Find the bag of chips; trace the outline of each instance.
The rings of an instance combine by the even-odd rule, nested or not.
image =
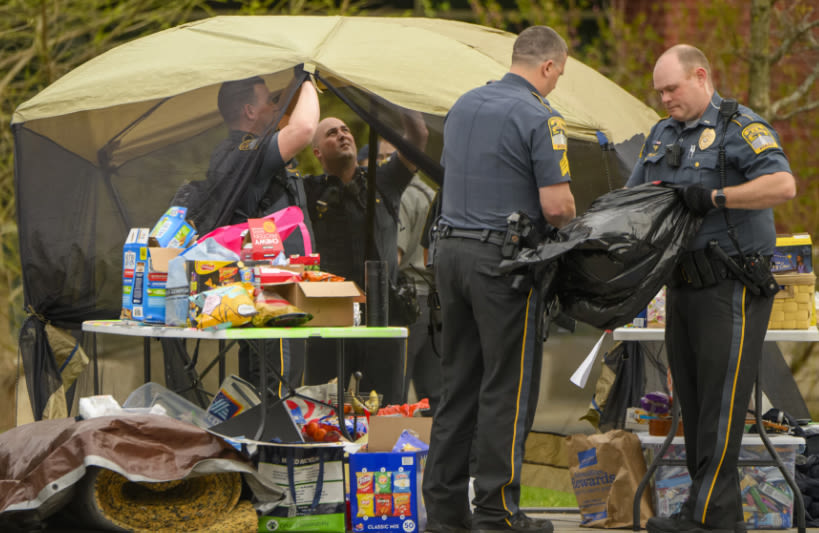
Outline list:
[[[282,297],[270,287],[263,287],[257,291],[255,298],[255,307],[257,312],[252,318],[252,324],[257,327],[276,326],[300,326],[312,319],[312,315],[301,310]]]
[[[195,308],[197,329],[222,329],[244,325],[251,321],[253,316],[257,314],[252,297],[253,285],[248,282],[235,282],[190,296]]]

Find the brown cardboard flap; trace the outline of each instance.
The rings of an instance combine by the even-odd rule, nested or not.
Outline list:
[[[160,248],[150,247],[149,251],[152,269],[157,272],[168,272],[168,265],[169,261],[180,254],[185,249],[179,248]]]
[[[298,285],[304,295],[310,298],[327,298],[350,297],[358,297],[361,293],[356,284],[350,281],[342,282],[299,282]]]
[[[368,452],[390,452],[404,429],[414,430],[423,442],[429,443],[432,422],[432,418],[424,417],[402,417],[380,416],[370,416],[368,435]]]

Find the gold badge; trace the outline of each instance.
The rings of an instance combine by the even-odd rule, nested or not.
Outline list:
[[[560,117],[554,116],[548,119],[549,128],[552,142],[552,146],[554,150],[567,150],[567,138],[565,121]]]
[[[698,141],[698,146],[700,150],[704,150],[711,146],[714,141],[716,136],[714,128],[707,128],[702,131]]]

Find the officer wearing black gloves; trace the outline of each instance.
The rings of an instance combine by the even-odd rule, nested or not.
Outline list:
[[[536,406],[530,395],[543,346],[535,334],[536,304],[531,284],[517,284],[515,275],[497,272],[504,253],[509,216],[521,210],[543,235],[547,223],[560,228],[575,216],[575,203],[571,192],[565,122],[544,97],[553,90],[567,63],[567,45],[553,29],[536,25],[523,31],[514,42],[511,70],[502,79],[466,92],[452,107],[445,121],[442,161],[444,172],[440,229],[434,260],[443,323],[441,353],[443,392],[434,418],[423,490],[429,521],[426,531],[438,533],[473,531],[488,533],[512,531],[552,532],[550,521],[532,519],[519,510],[520,476],[529,415]],[[475,456],[474,513],[470,516],[468,493],[471,454]]]
[[[705,218],[668,285],[666,347],[684,427],[687,465],[693,484],[680,514],[667,518],[650,518],[646,527],[650,533],[667,533],[713,531],[729,533],[745,531],[737,464],[746,412],[758,368],[776,285],[772,282],[768,262],[776,241],[772,207],[795,197],[795,181],[777,135],[770,125],[748,108],[720,97],[713,88],[709,62],[701,51],[690,45],[675,45],[660,56],[653,71],[654,86],[670,116],[655,125],[647,139],[627,186],[660,179],[681,185],[680,196],[689,210]]]

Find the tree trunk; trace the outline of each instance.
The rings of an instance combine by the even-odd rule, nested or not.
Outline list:
[[[751,0],[750,52],[749,79],[749,95],[748,106],[767,120],[771,119],[770,85],[771,87],[770,70],[769,37],[771,11],[773,0]]]

